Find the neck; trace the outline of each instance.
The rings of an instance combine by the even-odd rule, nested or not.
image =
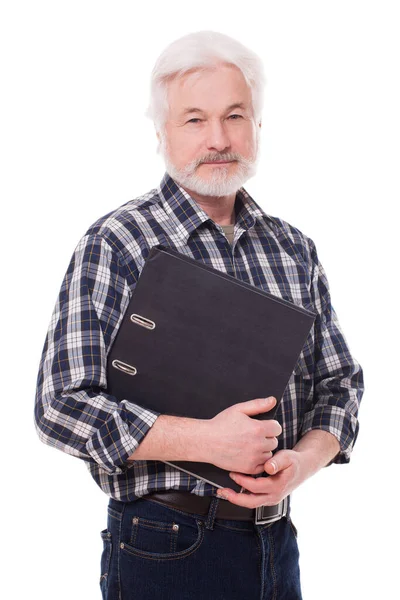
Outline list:
[[[184,188],[185,190],[209,216],[214,222],[220,225],[229,225],[235,223],[235,204],[236,194],[219,197],[201,195],[186,188]]]

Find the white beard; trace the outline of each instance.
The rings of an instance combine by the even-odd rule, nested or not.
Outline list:
[[[236,153],[227,153],[223,154],[211,153],[191,162],[182,169],[178,169],[170,160],[166,149],[166,141],[164,137],[160,145],[160,151],[164,159],[167,171],[172,178],[180,185],[200,195],[207,196],[220,197],[235,194],[244,184],[249,179],[255,175],[257,169],[259,140],[257,135],[256,153],[254,159],[247,159]],[[219,160],[237,161],[236,172],[230,175],[229,172],[229,165],[214,168],[208,179],[203,178],[197,174],[197,167],[204,162],[218,161]]]

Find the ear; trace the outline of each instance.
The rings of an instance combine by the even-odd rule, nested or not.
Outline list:
[[[262,126],[262,120],[260,120],[258,125],[260,129]]]

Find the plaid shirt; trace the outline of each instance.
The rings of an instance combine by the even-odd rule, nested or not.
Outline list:
[[[317,313],[317,318],[286,389],[276,416],[283,429],[278,448],[293,448],[299,438],[312,429],[327,430],[339,440],[341,450],[334,462],[347,462],[358,432],[357,414],[363,388],[362,371],[350,354],[331,304],[327,280],[312,241],[286,222],[266,215],[243,188],[236,194],[236,218],[233,247],[229,244],[221,226],[212,221],[193,199],[166,174],[158,188],[128,203],[96,222],[78,244],[65,277],[47,335],[39,372],[35,410],[35,420],[39,436],[43,441],[85,461],[94,479],[105,493],[119,501],[131,501],[152,491],[172,489],[187,490],[199,495],[215,495],[216,488],[159,461],[127,462],[159,415],[127,400],[118,401],[107,393],[106,364],[108,354],[151,247],[162,244],[241,280]]]

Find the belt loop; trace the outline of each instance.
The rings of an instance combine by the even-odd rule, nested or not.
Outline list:
[[[215,518],[219,503],[220,499],[217,497],[212,497],[212,498],[208,512],[207,518],[205,524],[206,529],[211,530],[213,530]]]

